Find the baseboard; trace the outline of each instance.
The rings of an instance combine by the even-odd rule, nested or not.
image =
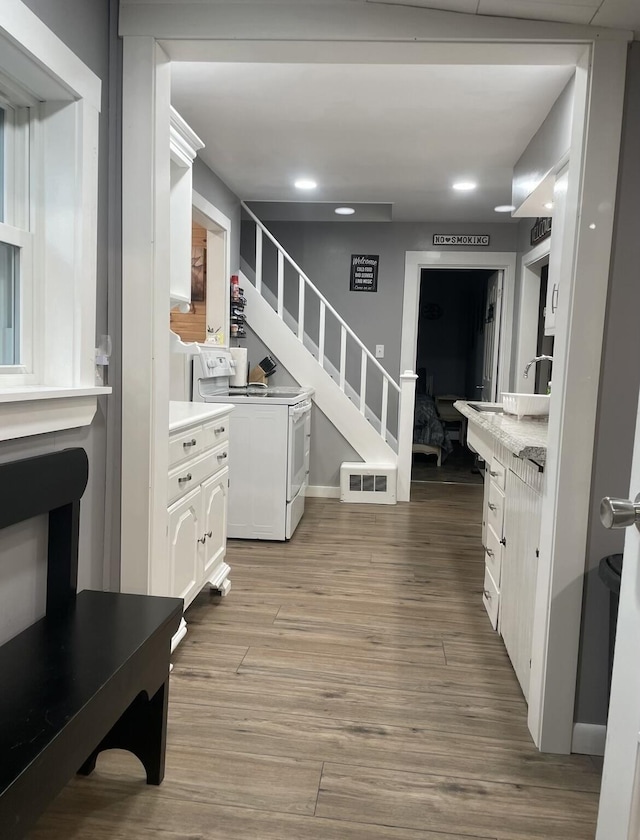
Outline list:
[[[306,497],[331,498],[340,498],[340,486],[308,486],[306,490]]]
[[[604,756],[606,736],[606,726],[593,724],[579,723],[575,723],[573,728],[572,747],[571,749],[573,753],[602,756]]]

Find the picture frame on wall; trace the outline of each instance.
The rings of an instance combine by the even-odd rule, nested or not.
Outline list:
[[[192,247],[191,268],[191,298],[192,302],[205,302],[206,277],[206,250],[203,246]]]

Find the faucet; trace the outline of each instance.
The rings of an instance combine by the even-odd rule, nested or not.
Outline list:
[[[529,370],[532,365],[541,361],[553,361],[553,357],[546,355],[541,355],[536,357],[535,357],[526,364],[524,371],[524,378],[528,378],[528,374]]]

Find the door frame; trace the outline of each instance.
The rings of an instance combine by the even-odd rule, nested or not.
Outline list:
[[[401,371],[414,371],[416,366],[420,291],[422,269],[432,269],[491,270],[502,271],[502,293],[498,355],[498,375],[496,383],[497,394],[509,390],[512,360],[511,351],[513,332],[516,265],[517,257],[516,252],[493,252],[471,251],[433,251],[407,251],[405,257],[405,265],[400,366]]]
[[[166,549],[166,499],[168,404],[168,331],[165,320],[169,289],[167,268],[170,74],[170,61],[229,60],[242,53],[254,61],[310,60],[337,63],[346,58],[369,64],[372,45],[392,63],[480,63],[490,43],[493,63],[522,63],[528,55],[542,59],[560,43],[573,51],[577,78],[572,141],[565,262],[559,305],[546,472],[546,483],[551,489],[543,507],[528,724],[536,744],[544,751],[566,753],[571,750],[596,414],[615,207],[627,55],[632,33],[584,26],[388,7],[335,9],[332,15],[311,17],[281,3],[280,11],[259,4],[187,7],[178,1],[163,4],[161,16],[154,6],[122,0],[118,31],[123,39],[123,300],[123,350],[122,475],[123,497],[136,499],[130,509],[123,502],[122,559],[159,557]]]
[[[534,393],[535,387],[535,377],[524,378],[523,373],[525,365],[537,354],[537,321],[541,281],[539,272],[533,269],[549,257],[551,242],[549,238],[532,248],[522,256],[520,278],[520,298],[519,302],[517,340],[515,351],[516,362],[512,380],[514,391],[520,393]]]

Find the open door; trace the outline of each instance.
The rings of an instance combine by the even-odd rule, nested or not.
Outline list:
[[[608,527],[627,528],[625,544],[610,704],[609,711],[602,787],[596,840],[636,840],[640,835],[640,659],[638,648],[640,636],[640,503],[640,411],[636,425],[632,468],[630,497],[635,499],[635,503],[629,500],[604,499],[601,508],[603,523]]]
[[[485,316],[484,349],[482,392],[482,401],[489,402],[497,402],[497,392],[500,336],[503,271],[499,270],[493,273],[487,281],[487,294]]]

